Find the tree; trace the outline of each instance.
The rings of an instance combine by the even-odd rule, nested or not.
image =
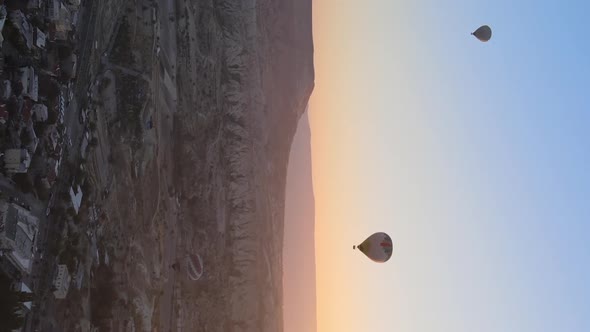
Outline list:
[[[28,173],[18,173],[13,176],[13,180],[14,180],[19,190],[23,192],[24,193],[29,193],[33,191],[34,189],[33,181],[31,177]]]
[[[42,177],[38,176],[35,181],[35,187],[40,199],[45,201],[49,199],[49,191],[43,183]]]
[[[89,145],[92,147],[96,147],[98,144],[98,139],[95,137],[94,137],[90,140]]]
[[[39,95],[45,95],[49,101],[54,101],[59,96],[60,88],[58,82],[54,80],[54,79],[47,75],[40,75],[39,80]]]
[[[111,268],[105,265],[99,265],[95,273],[95,287],[92,288],[90,297],[92,301],[91,306],[91,320],[94,325],[101,326],[104,321],[112,317],[112,309],[117,300],[117,295],[113,287],[114,281],[114,273]]]
[[[59,195],[60,199],[61,199],[66,202],[69,201],[70,197],[70,194],[68,192],[62,191]]]
[[[67,210],[68,215],[72,216],[72,217],[76,215],[76,212],[74,208],[73,207],[69,207]]]
[[[34,128],[35,132],[38,137],[44,136],[45,133],[47,129],[47,124],[41,122],[34,124]]]
[[[61,206],[57,206],[53,208],[52,209],[52,213],[54,217],[58,219],[60,218],[64,218],[66,213],[64,208]]]
[[[83,193],[88,193],[92,190],[92,186],[90,182],[91,181],[85,181],[81,188]],[[87,196],[86,194],[85,196]]]
[[[89,128],[91,131],[95,131],[97,127],[95,123],[94,122],[90,122],[89,124]]]
[[[21,131],[21,133],[20,138],[22,146],[27,146],[32,143],[31,137],[29,134],[28,129],[25,129]]]

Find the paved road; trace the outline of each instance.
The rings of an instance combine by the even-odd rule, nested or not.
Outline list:
[[[162,147],[162,142],[171,138],[169,137],[162,137],[168,133],[163,130],[165,118],[162,113],[165,111],[171,113],[171,107],[175,107],[167,102],[162,103],[162,94],[168,93],[167,88],[162,82],[164,79],[163,74],[158,68],[163,65],[167,73],[172,73],[173,84],[173,88],[176,88],[175,76],[176,51],[177,53],[176,40],[176,20],[173,22],[168,18],[176,16],[176,0],[164,0],[165,3],[160,6],[159,25],[160,31],[157,32],[160,37],[161,46],[161,50],[157,59],[158,64],[154,64],[154,94],[157,98],[154,103],[155,107],[156,123],[158,131],[158,166],[160,166],[162,159],[165,155],[166,148]],[[160,331],[171,331],[176,325],[174,307],[174,291],[177,275],[176,271],[168,267],[177,260],[178,256],[177,249],[178,240],[175,236],[179,233],[172,230],[176,225],[176,218],[170,220],[166,219],[169,224],[166,228],[170,230],[165,236],[164,269],[168,271],[167,281],[164,285],[163,293],[160,299],[160,311],[159,313]],[[162,188],[168,188],[167,183],[161,184]],[[159,176],[160,181],[164,180],[166,176]]]
[[[90,59],[95,40],[95,34],[98,4],[99,1],[95,0],[86,0],[83,8],[80,22],[82,22],[81,30],[79,31],[77,43],[79,46],[78,63],[76,91],[76,99],[84,101],[90,80],[91,72],[91,64]]]

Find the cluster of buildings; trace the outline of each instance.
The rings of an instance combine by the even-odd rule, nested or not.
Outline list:
[[[39,219],[28,210],[15,202],[11,202],[4,199],[0,199],[0,250],[4,259],[1,261],[4,272],[13,277],[30,273],[34,256],[38,231]]]
[[[0,155],[0,170],[6,177],[26,173],[49,189],[57,177],[62,155],[62,146],[69,141],[64,122],[66,110],[73,95],[72,82],[75,78],[77,57],[74,47],[73,35],[76,25],[80,0],[0,0]]]
[[[33,264],[35,257],[39,257],[41,252],[38,248],[39,219],[25,207],[5,197],[0,197],[0,273],[4,274],[13,280],[15,288],[21,292],[32,293],[32,288],[29,283],[32,278],[25,278],[32,273]],[[61,264],[56,267],[51,280],[53,295],[58,299],[64,299],[67,295],[72,279],[66,265]],[[22,305],[22,311],[26,314],[31,308],[31,302],[27,302]]]
[[[76,76],[77,52],[75,48],[74,33],[77,25],[80,0],[0,0],[0,169],[1,177],[16,179],[25,177],[36,188],[40,186],[49,193],[56,182],[66,147],[71,144],[67,128],[67,109],[73,96],[73,82]],[[43,254],[39,248],[39,219],[25,204],[0,192],[0,272],[10,277],[21,291],[30,293],[34,259]],[[65,298],[71,281],[69,271],[65,265],[58,265],[52,276],[53,293],[56,298]],[[82,196],[80,187],[71,189],[72,204],[77,214]],[[23,305],[30,310],[29,302]],[[72,117],[77,120],[77,115]]]

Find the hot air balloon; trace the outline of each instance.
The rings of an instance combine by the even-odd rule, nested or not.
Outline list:
[[[476,30],[472,33],[471,34],[477,38],[479,40],[483,42],[486,42],[490,40],[492,36],[492,32],[491,28],[487,25],[483,25]]]
[[[371,235],[358,246],[353,246],[353,250],[357,248],[362,252],[369,258],[375,262],[383,263],[389,260],[392,255],[393,251],[393,243],[389,235],[383,232],[378,232]]]

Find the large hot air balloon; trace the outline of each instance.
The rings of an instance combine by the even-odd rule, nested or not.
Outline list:
[[[358,246],[353,246],[353,250],[357,248],[362,252],[369,258],[375,262],[383,263],[389,260],[392,255],[393,251],[393,243],[389,235],[383,232],[379,232],[373,234],[370,236]]]
[[[479,40],[483,42],[486,42],[490,40],[492,36],[492,32],[491,28],[487,25],[483,25],[473,32],[471,34],[477,38]]]

